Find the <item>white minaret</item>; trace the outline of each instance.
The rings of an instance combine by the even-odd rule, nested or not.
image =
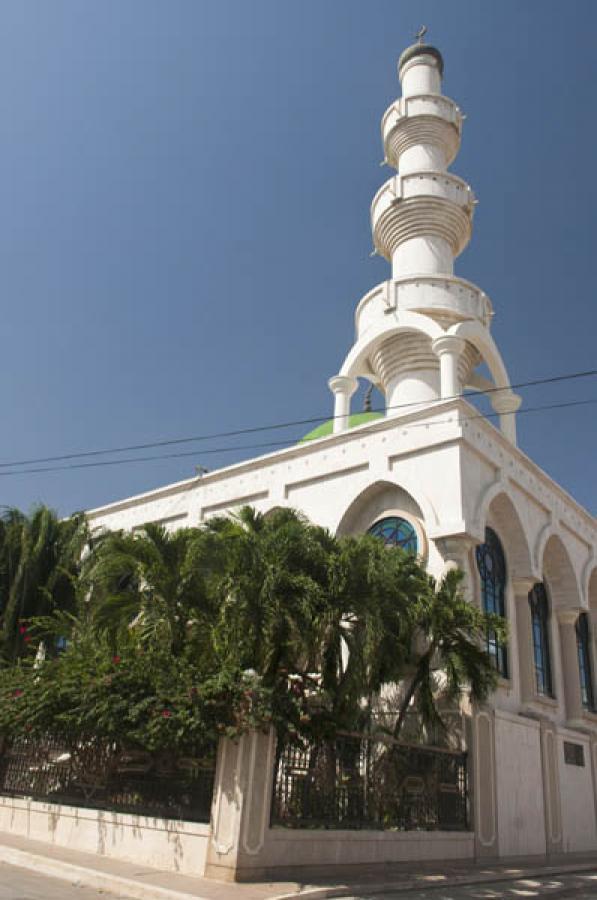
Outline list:
[[[490,333],[492,310],[490,299],[476,286],[454,275],[454,260],[470,242],[475,199],[469,184],[447,171],[459,150],[463,117],[457,104],[440,93],[444,62],[439,50],[423,43],[423,28],[417,43],[403,51],[397,67],[403,95],[383,114],[381,128],[386,163],[399,171],[379,189],[372,202],[371,221],[375,250],[392,264],[392,277],[363,296],[356,309],[356,339],[338,375],[328,382],[335,397],[334,431],[347,429],[351,398],[362,376],[375,384],[385,396],[387,416],[411,411],[418,405],[458,396],[464,388],[495,389],[490,395],[504,434],[515,444],[515,414],[521,399],[512,392],[504,364]],[[493,378],[492,382],[473,372],[484,361]]]

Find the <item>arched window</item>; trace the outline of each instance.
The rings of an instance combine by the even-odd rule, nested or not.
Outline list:
[[[583,707],[591,711],[595,709],[592,675],[592,667],[590,647],[590,635],[588,614],[582,612],[578,618],[576,624],[576,629],[578,656],[579,671],[581,692],[581,699]]]
[[[492,529],[487,527],[485,531],[485,543],[477,546],[476,551],[476,560],[481,582],[481,600],[484,611],[505,617],[506,562],[500,540]],[[494,630],[489,629],[487,633],[487,650],[497,671],[504,677],[508,677],[508,656],[506,643],[499,640]]]
[[[389,516],[378,521],[370,528],[368,533],[374,536],[382,538],[384,542],[387,546],[397,546],[409,553],[417,554],[418,550],[418,543],[417,534],[413,525],[407,520],[398,516]]]
[[[544,583],[536,583],[528,595],[531,613],[533,648],[537,693],[548,696],[553,696],[553,691],[549,631],[549,603]]]

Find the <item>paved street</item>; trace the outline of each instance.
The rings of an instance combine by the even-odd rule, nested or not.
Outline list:
[[[105,892],[77,886],[66,881],[50,878],[46,876],[36,874],[30,870],[20,868],[0,863],[0,900],[97,900],[101,898],[105,900],[111,896]]]
[[[557,876],[552,875],[545,878],[526,878],[515,881],[497,882],[446,888],[440,887],[415,891],[404,891],[380,894],[362,894],[345,900],[521,900],[521,898],[563,898],[570,897],[576,900],[595,900],[597,896],[597,868],[594,872]]]

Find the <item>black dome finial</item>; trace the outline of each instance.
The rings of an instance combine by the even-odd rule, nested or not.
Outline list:
[[[422,25],[416,33],[417,43],[411,45],[404,50],[399,59],[398,64],[398,69],[399,73],[402,68],[407,62],[415,57],[422,55],[428,55],[433,57],[436,61],[440,76],[443,77],[444,65],[442,56],[439,50],[435,47],[424,42],[424,38],[428,31],[427,25]]]

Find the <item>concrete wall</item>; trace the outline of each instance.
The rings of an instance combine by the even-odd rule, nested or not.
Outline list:
[[[207,824],[185,822],[51,804],[16,798],[0,797],[0,831],[77,850],[196,876],[203,875],[208,843],[211,830]]]
[[[497,812],[500,855],[504,856],[545,854],[546,850],[542,768],[541,762],[540,727],[538,723],[502,713],[495,713],[495,749],[497,789]]]
[[[593,851],[597,849],[597,835],[595,813],[593,778],[591,768],[591,748],[588,740],[584,739],[577,732],[561,733],[557,741],[560,781],[560,790],[562,810],[563,850],[567,852]],[[584,766],[573,765],[565,762],[564,753],[564,741],[583,746]]]
[[[450,860],[455,859],[472,859],[474,855],[474,834],[470,832],[436,832],[348,831],[300,830],[280,828],[269,828],[265,848],[259,862],[269,871],[281,868],[292,869],[308,868],[310,875],[325,868],[340,866],[382,864],[397,862]]]

